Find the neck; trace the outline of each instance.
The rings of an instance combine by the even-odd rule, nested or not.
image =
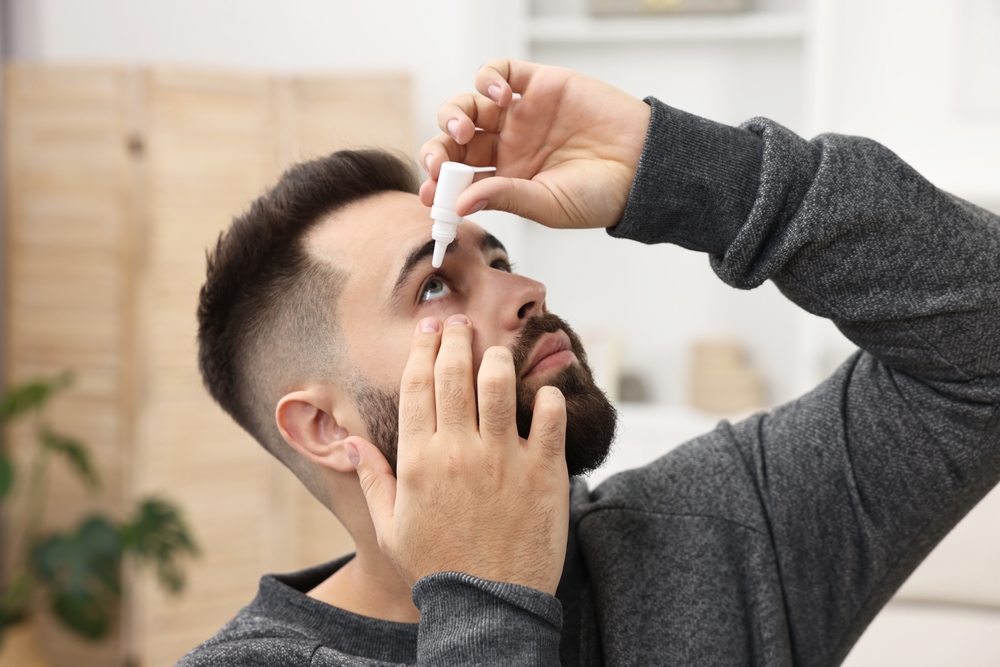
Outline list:
[[[359,540],[357,544],[357,556],[308,593],[310,597],[359,615],[390,621],[406,623],[418,623],[420,618],[419,611],[412,602],[411,589],[379,549]]]

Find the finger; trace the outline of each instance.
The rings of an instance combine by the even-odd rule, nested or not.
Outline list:
[[[529,449],[545,460],[565,460],[566,408],[565,399],[561,391],[554,387],[548,386],[538,389],[534,400],[532,422],[528,442]]]
[[[474,432],[476,425],[476,411],[473,384],[472,351],[472,328],[468,318],[463,315],[452,315],[446,322],[443,329],[441,343],[434,369],[434,381],[437,421],[437,431],[451,431]]]
[[[430,438],[436,430],[434,368],[441,340],[441,323],[435,318],[424,318],[418,325],[413,335],[409,357],[401,379],[399,406],[399,423],[400,457],[405,454],[405,444],[412,442],[423,442]]]
[[[523,93],[533,75],[539,70],[541,66],[533,63],[510,59],[496,59],[483,66],[477,74],[475,81],[475,88],[483,95],[488,97],[501,107],[507,106],[513,98],[513,93]]]
[[[393,534],[393,522],[396,493],[396,479],[387,461],[378,448],[361,438],[353,436],[345,440],[345,449],[349,458],[356,468],[360,483],[381,548],[385,551]]]
[[[458,144],[448,134],[442,134],[426,142],[421,148],[420,159],[432,180],[436,180],[439,176],[441,164],[447,161],[456,161],[475,166],[487,166],[494,165],[499,136],[496,132],[476,131],[471,140],[465,145]]]
[[[489,348],[484,355],[478,377],[479,426],[481,438],[487,446],[498,447],[519,443],[516,421],[516,377],[512,355],[509,349],[499,346]]]
[[[550,189],[537,181],[520,178],[508,178],[496,176],[472,184],[461,194],[456,202],[455,210],[460,216],[469,215],[473,209],[482,210],[479,202],[486,201],[485,209],[505,211],[532,220],[549,227],[567,227],[566,216]]]
[[[448,134],[460,144],[466,144],[471,138],[475,128],[491,131],[498,131],[503,112],[502,108],[498,106],[490,99],[479,94],[467,93],[450,99],[439,108],[437,119],[439,128]]]

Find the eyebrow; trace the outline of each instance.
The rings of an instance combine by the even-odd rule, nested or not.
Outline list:
[[[391,294],[390,300],[394,300],[398,297],[398,293],[408,280],[419,264],[433,255],[435,244],[433,239],[412,250],[402,265]],[[484,253],[493,250],[499,250],[507,254],[506,248],[499,239],[485,231],[480,239],[479,246],[480,251]],[[455,239],[446,250],[446,256],[452,254],[460,246],[460,239]]]

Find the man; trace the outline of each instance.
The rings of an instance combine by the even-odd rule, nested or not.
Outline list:
[[[216,636],[182,661],[183,665],[599,665],[838,665],[873,617],[926,554],[1000,478],[1000,219],[934,188],[888,150],[866,139],[827,135],[808,142],[761,118],[736,129],[696,118],[651,99],[647,103],[567,70],[502,59],[481,69],[474,94],[454,98],[439,111],[442,135],[424,145],[421,156],[431,176],[417,197],[385,156],[345,154],[292,171],[221,239],[212,259],[199,313],[202,369],[213,396],[342,519],[357,543],[357,554],[298,574],[263,578],[258,597]],[[502,208],[554,227],[608,227],[610,235],[649,243],[670,242],[710,254],[715,273],[734,287],[752,288],[771,278],[798,305],[831,319],[862,348],[823,384],[794,402],[734,425],[726,423],[646,467],[615,476],[593,491],[568,476],[598,464],[613,431],[613,410],[593,391],[582,353],[566,325],[546,312],[543,286],[511,273],[500,243],[471,224],[463,227],[440,272],[429,268],[427,211],[440,165],[447,159],[497,166],[497,176],[474,183],[458,200],[457,213]]]

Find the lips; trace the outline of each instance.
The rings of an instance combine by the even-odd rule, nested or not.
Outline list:
[[[525,365],[522,377],[526,378],[533,375],[540,375],[550,370],[563,367],[578,360],[572,349],[572,345],[568,335],[562,329],[552,333],[547,333],[540,338],[528,361]]]

